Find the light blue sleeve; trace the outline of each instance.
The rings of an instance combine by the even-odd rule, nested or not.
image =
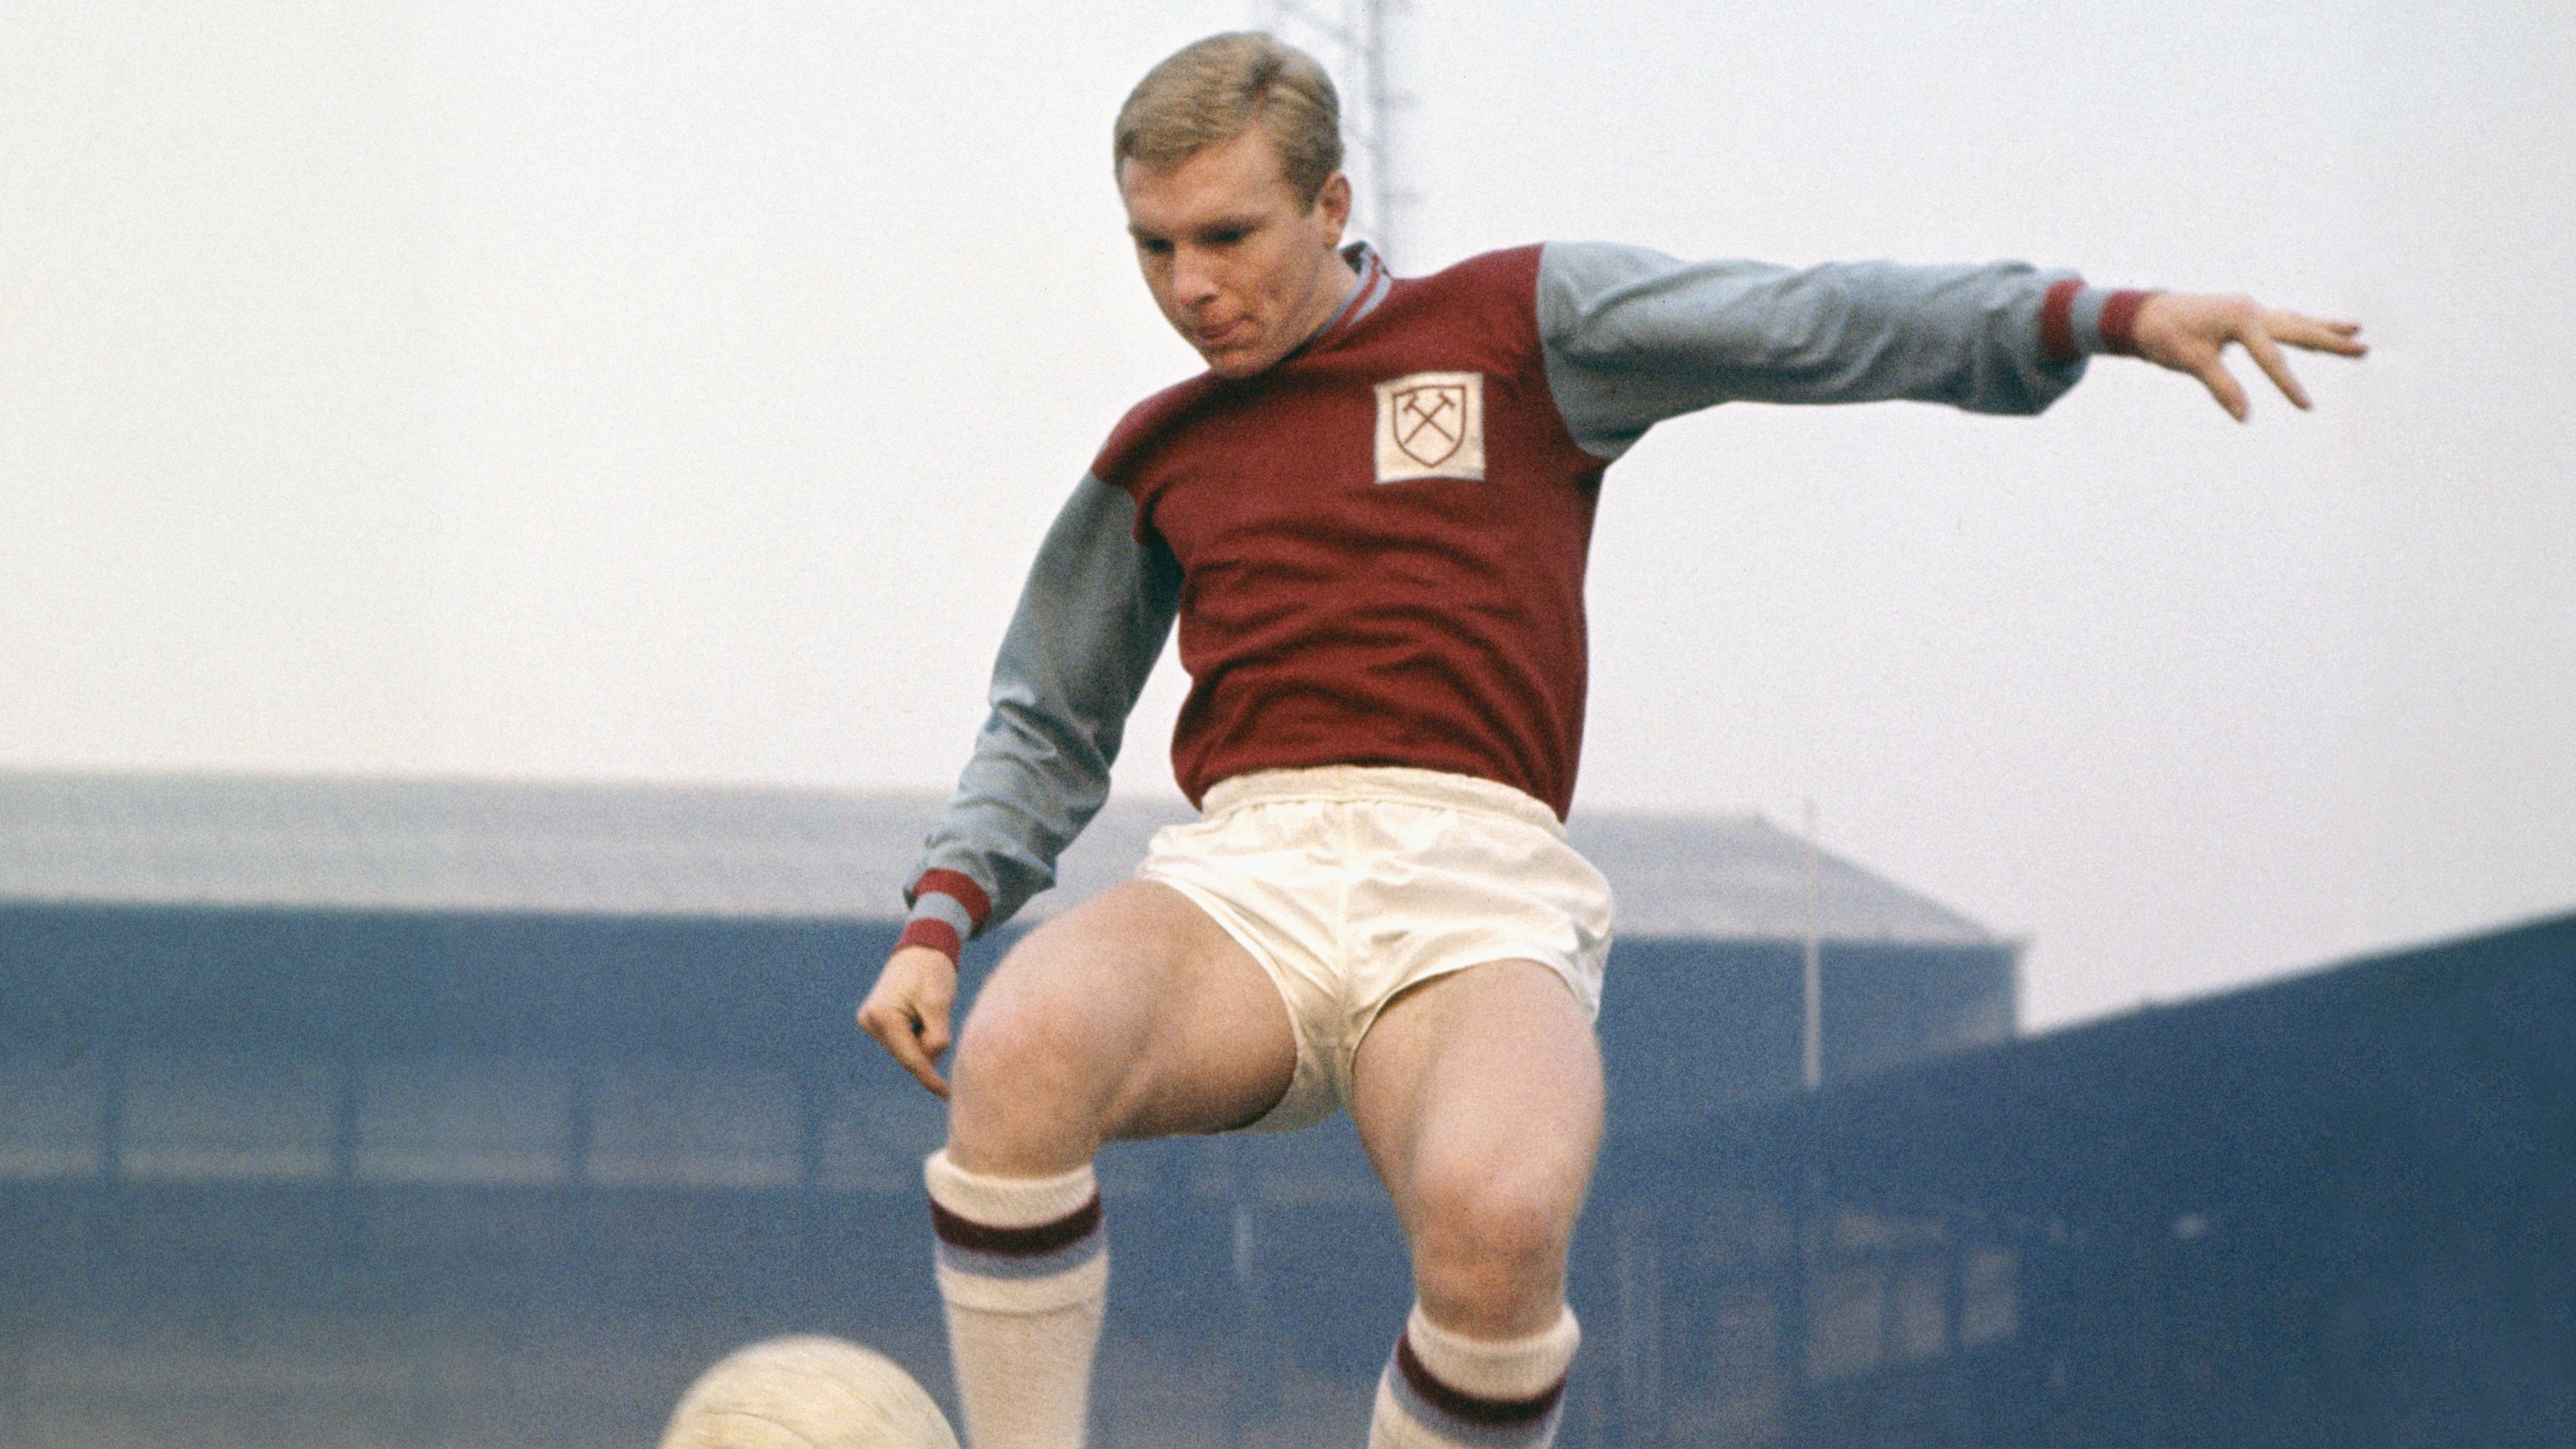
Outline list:
[[[1042,543],[997,658],[989,693],[990,711],[961,779],[911,876],[933,869],[961,871],[992,898],[985,930],[1006,921],[1027,899],[1054,884],[1055,861],[1103,804],[1127,718],[1162,650],[1177,612],[1182,572],[1165,544],[1137,540],[1131,495],[1085,475]],[[947,911],[946,899],[925,893],[915,908]]]
[[[1885,262],[1837,263],[1801,270],[1747,261],[1684,262],[1643,248],[1601,243],[1549,243],[1542,252],[1536,304],[1547,378],[1573,438],[1595,457],[1616,458],[1658,421],[1727,401],[1822,403],[1913,399],[1991,413],[2038,413],[2081,379],[2084,363],[2051,361],[2042,352],[2040,314],[2049,286],[2072,273],[2043,273],[2023,263],[1914,267]]]

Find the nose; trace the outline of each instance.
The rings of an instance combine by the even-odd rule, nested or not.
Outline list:
[[[1214,300],[1219,292],[1216,259],[1203,249],[1182,244],[1174,250],[1172,292],[1176,305],[1187,311],[1196,311]]]

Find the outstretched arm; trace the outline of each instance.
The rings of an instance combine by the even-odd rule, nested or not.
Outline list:
[[[1840,403],[1904,398],[1994,413],[2036,413],[2077,383],[2094,353],[2136,355],[2199,378],[2234,417],[2246,416],[2246,396],[2219,359],[2228,343],[2243,345],[2295,404],[2308,403],[2282,358],[2283,345],[2360,357],[2357,325],[2267,309],[2247,298],[2107,289],[2017,263],[1923,267],[1879,262],[1837,263],[1799,270],[1745,261],[1683,262],[1645,249],[1596,243],[1548,243],[1541,256],[1537,308],[1548,382],[1571,435],[1598,458],[1614,459],[1658,421],[1723,402]]]
[[[2230,342],[2243,346],[2259,367],[2294,405],[2307,410],[2311,402],[2289,367],[2282,349],[2286,346],[2356,358],[2366,355],[2367,347],[2357,339],[2360,323],[2316,318],[2263,306],[2250,297],[2158,292],[2149,294],[2138,306],[2130,328],[2132,348],[2137,356],[2200,380],[2220,406],[2241,423],[2250,415],[2247,392],[2223,363],[2223,351]]]
[[[2080,281],[2013,262],[1963,266],[1909,266],[1883,262],[1833,263],[1801,270],[1750,261],[1684,262],[1647,249],[1613,244],[1550,242],[1541,251],[1536,304],[1548,384],[1573,439],[1596,457],[1615,459],[1657,422],[1727,401],[1815,404],[1911,399],[2006,415],[2040,412],[2079,380],[2093,340],[2085,329],[2110,294],[2084,294]],[[2062,348],[2053,344],[2045,311],[2066,313]]]

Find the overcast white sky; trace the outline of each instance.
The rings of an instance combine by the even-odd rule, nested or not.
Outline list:
[[[950,782],[981,712],[982,679],[1035,540],[1118,413],[1195,366],[1136,282],[1106,164],[1108,119],[1138,73],[1180,43],[1253,16],[1243,1],[1102,6],[17,0],[0,22],[0,764],[931,786]],[[2239,429],[2183,380],[2111,361],[2043,420],[1981,420],[1905,404],[1812,412],[1735,406],[1663,427],[1610,474],[1593,563],[1594,695],[1580,806],[1821,814],[1826,844],[2031,942],[2025,1014],[2038,1025],[2195,993],[2356,952],[2576,905],[2576,380],[2564,348],[2576,272],[2576,10],[2551,0],[2169,0],[1538,4],[1421,0],[1401,31],[1409,271],[1525,240],[1599,238],[1774,260],[2027,258],[2110,282],[2235,289],[2368,324],[2369,362],[2305,361],[2315,415],[2266,399]],[[1164,743],[1181,682],[1168,663],[1132,734],[1121,789],[1171,793]]]

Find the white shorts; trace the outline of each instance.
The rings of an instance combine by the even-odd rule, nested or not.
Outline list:
[[[1219,923],[1267,971],[1286,1003],[1296,1037],[1297,1065],[1288,1093],[1250,1129],[1284,1132],[1312,1126],[1349,1101],[1355,1051],[1383,1007],[1411,986],[1481,963],[1526,958],[1555,971],[1588,1014],[1597,1016],[1613,910],[1608,882],[1567,841],[1549,807],[1505,785],[1453,774],[1402,767],[1331,766],[1259,772],[1222,781],[1206,796],[1203,820],[1158,831],[1136,876],[1175,888]]]

